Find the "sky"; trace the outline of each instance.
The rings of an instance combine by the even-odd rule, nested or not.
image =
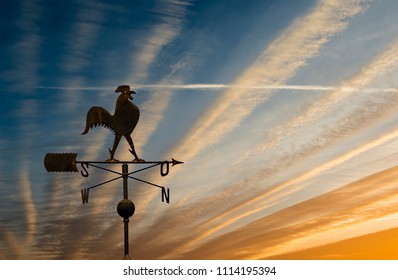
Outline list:
[[[123,198],[122,181],[118,180],[91,190],[88,203],[82,205],[81,190],[113,178],[115,174],[90,167],[88,178],[76,173],[49,173],[43,168],[46,153],[76,153],[79,161],[105,161],[114,137],[108,129],[97,127],[82,135],[88,110],[93,106],[100,106],[113,113],[119,85],[129,85],[136,93],[133,101],[140,109],[140,119],[132,137],[138,156],[147,161],[180,160],[185,164],[171,167],[168,176],[162,177],[157,167],[134,175],[142,179],[170,189],[170,203],[162,202],[161,189],[129,179],[129,198],[135,203],[135,212],[129,223],[130,255],[131,259],[398,259],[398,177],[398,1],[392,0],[232,0],[226,1],[188,0],[109,1],[0,0],[0,29],[2,36],[0,46],[0,109],[0,259],[121,259],[123,255],[123,223],[116,211],[117,204]],[[133,159],[123,138],[114,157],[128,162]],[[108,167],[120,173],[120,165]],[[139,167],[130,164],[131,172]]]

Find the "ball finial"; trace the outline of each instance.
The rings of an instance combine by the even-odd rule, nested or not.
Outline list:
[[[134,214],[135,210],[135,206],[131,200],[127,199],[123,199],[118,203],[117,210],[118,213],[122,218],[127,219],[131,217]]]

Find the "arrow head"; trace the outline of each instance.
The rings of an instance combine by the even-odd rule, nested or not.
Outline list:
[[[179,161],[178,161],[172,158],[172,166],[180,164],[183,164],[185,162]]]

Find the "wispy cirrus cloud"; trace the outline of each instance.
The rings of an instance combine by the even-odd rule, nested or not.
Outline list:
[[[41,15],[43,10],[38,1],[32,0],[26,0],[21,3],[19,18],[17,20],[17,25],[19,28],[21,34],[13,49],[18,54],[14,58],[13,64],[14,68],[5,73],[5,78],[10,81],[13,87],[13,91],[28,92],[32,90],[40,82],[41,78],[39,75],[40,63],[39,59],[42,41],[40,25]]]
[[[304,90],[325,91],[324,111],[309,110],[281,125],[281,132],[304,131],[320,116],[328,123],[333,122],[328,117],[336,104],[346,105],[350,100],[340,96],[354,96],[358,88],[363,93],[380,93],[377,85],[373,84],[378,70],[387,71],[396,64],[391,61],[375,68],[373,73],[364,71],[361,75],[370,79],[359,84],[348,82],[341,86],[297,85],[286,85],[289,79],[334,36],[346,28],[349,18],[364,10],[364,1],[322,1],[307,15],[299,19],[264,51],[257,62],[249,68],[232,84],[183,84],[185,76],[182,72],[174,71],[165,76],[156,84],[145,84],[151,65],[155,63],[162,49],[173,42],[183,27],[185,13],[189,3],[168,1],[160,17],[166,17],[158,26],[153,28],[139,55],[132,55],[135,74],[125,80],[140,80],[138,87],[154,90],[146,103],[139,106],[145,116],[134,134],[138,148],[143,148],[163,119],[173,94],[181,89],[208,89],[218,91],[225,90],[216,104],[206,112],[190,132],[200,131],[191,137],[187,135],[181,146],[169,152],[185,161],[194,161],[199,154],[209,169],[222,161],[211,155],[203,156],[203,152],[212,145],[220,142],[249,116],[258,105],[265,102],[277,90]],[[313,170],[298,175],[269,189],[268,195],[261,196],[265,174],[269,175],[270,169],[255,170],[253,180],[248,176],[235,184],[217,181],[214,191],[209,187],[194,189],[179,182],[190,183],[196,179],[205,181],[202,174],[194,167],[198,175],[192,179],[192,170],[177,174],[180,200],[160,216],[158,209],[152,208],[154,196],[159,201],[159,192],[134,192],[134,201],[140,204],[140,210],[134,217],[137,221],[132,228],[134,254],[158,258],[196,257],[202,256],[200,250],[213,254],[212,245],[216,238],[230,229],[234,230],[247,217],[256,216],[267,207],[276,204],[299,189],[299,185],[382,144],[395,139],[395,132],[385,138],[375,139],[356,147],[349,153],[343,153],[329,159]],[[68,187],[53,189],[49,205],[43,212],[31,213],[27,220],[44,219],[46,223],[35,228],[31,226],[28,232],[36,232],[38,237],[37,248],[41,258],[98,258],[101,249],[101,258],[115,258],[122,247],[122,234],[122,223],[115,214],[114,207],[117,202],[115,188],[101,189],[98,197],[94,191],[95,204],[91,203],[81,209],[80,182],[68,179]],[[325,147],[334,141],[333,134],[345,131],[359,122],[359,118],[319,132],[326,140],[324,146],[317,145],[316,138],[305,147],[299,145],[296,150],[273,159],[272,165],[279,170],[282,164],[288,162],[281,157],[285,155],[302,159],[312,155],[311,148]],[[372,211],[381,205],[376,203],[371,207],[362,209],[360,205],[347,207],[340,220],[335,215],[335,225],[328,224],[306,231],[303,220],[303,234],[318,230],[323,233],[348,221],[350,211],[370,211],[366,217],[383,216],[391,210],[385,208],[380,215]],[[393,110],[395,106],[390,104],[384,112],[380,109],[395,99],[386,93],[396,93],[394,88],[381,89],[387,98],[382,102],[364,97],[360,99],[363,104],[369,101],[377,103],[375,114],[379,114],[381,118]],[[105,143],[110,134],[95,134],[95,144],[91,145],[79,157],[89,157],[105,151]],[[68,71],[77,72],[87,66],[88,61],[83,50],[93,42],[87,42],[79,48],[70,49],[78,58]],[[371,120],[378,119],[364,109],[359,108],[338,113],[334,117],[352,116],[359,112],[361,117]],[[84,79],[76,78],[70,84],[77,94],[84,88]],[[262,152],[269,147],[266,139],[258,143],[257,150]],[[65,186],[65,176],[59,176],[51,185]],[[235,256],[252,257],[249,244],[247,252],[238,252]],[[243,247],[248,238],[238,234],[238,243]],[[26,192],[23,198],[29,210],[30,194]],[[240,229],[248,229],[249,235],[256,234],[250,224]],[[284,248],[292,248],[287,237],[283,242]],[[147,248],[155,245],[158,249],[146,254]],[[278,231],[287,235],[297,228]],[[272,147],[282,146],[282,142],[277,139]],[[256,257],[268,256],[268,252],[262,251]],[[300,240],[301,236],[291,238],[292,242]],[[190,63],[189,55],[182,62]],[[299,35],[299,27],[304,29],[303,34]],[[65,93],[71,94],[70,89],[65,87]],[[299,50],[289,50],[290,46],[294,46]],[[166,181],[173,181],[171,173]],[[257,193],[249,193],[258,186]],[[252,199],[259,192],[260,199]],[[76,99],[70,109],[79,103]],[[329,100],[335,93],[337,99]],[[275,225],[274,230],[280,229],[280,225]],[[26,180],[30,174],[22,174]],[[296,130],[301,125],[305,130]],[[71,235],[75,236],[73,240],[67,238]],[[25,184],[23,189],[28,189],[29,185]],[[282,247],[272,247],[282,251]],[[290,220],[295,224],[301,221]],[[167,28],[161,35],[162,28]],[[250,190],[244,188],[249,184]]]
[[[95,45],[97,39],[98,39],[101,29],[101,25],[106,16],[105,11],[105,7],[93,1],[86,1],[80,5],[82,5],[78,10],[74,24],[67,40],[68,44],[67,52],[63,61],[62,66],[67,72],[78,72],[90,64],[90,51]]]
[[[353,90],[348,95],[340,89],[332,94],[333,99],[324,98],[329,101],[345,101],[352,103],[348,97],[352,94],[357,95],[356,104],[347,113],[339,105],[339,112],[330,111],[326,108],[318,111],[319,115],[311,114],[311,121],[323,122],[326,115],[333,118],[334,122],[327,126],[321,125],[323,133],[322,144],[316,143],[320,136],[315,133],[314,124],[310,121],[301,119],[300,125],[305,122],[305,126],[301,125],[282,126],[283,133],[287,135],[291,129],[309,129],[314,135],[313,142],[301,144],[297,150],[290,150],[288,154],[283,154],[279,157],[274,156],[271,165],[259,170],[240,183],[229,187],[231,192],[244,188],[248,185],[257,185],[267,181],[272,174],[277,174],[279,170],[286,170],[288,164],[300,164],[305,158],[336,141],[336,135],[341,140],[342,136],[348,136],[352,134],[358,134],[358,130],[364,129],[371,124],[395,112],[397,98],[393,95],[384,95],[380,98],[361,91],[362,87],[349,87]],[[349,150],[337,157],[333,158],[290,180],[278,185],[269,187],[263,194],[257,192],[252,199],[245,201],[243,199],[229,210],[224,212],[203,224],[198,228],[202,228],[200,237],[191,240],[187,247],[192,246],[196,243],[248,217],[270,208],[292,196],[299,193],[306,186],[306,182],[345,163],[358,156],[397,138],[397,131],[392,131],[368,142],[361,144],[354,148],[350,147]],[[397,63],[396,59],[392,59],[391,55],[396,52],[395,43],[392,48],[388,48],[385,52],[379,55],[370,63],[354,78],[342,86],[343,89],[356,84],[366,87],[373,83],[377,76],[396,67]],[[282,141],[272,141],[267,139],[262,143],[267,148],[252,150],[249,156],[237,161],[235,168],[259,153],[264,158],[263,151],[270,148],[281,149]],[[375,98],[379,101],[368,107],[367,99],[371,100]],[[336,118],[348,119],[349,121],[336,121]],[[314,108],[319,108],[319,104],[315,103]],[[350,134],[345,133],[350,130]],[[246,193],[246,197],[251,195]],[[295,142],[300,141],[296,138]],[[276,168],[271,167],[276,165]]]
[[[94,1],[86,1],[76,6],[78,7],[76,17],[73,21],[73,25],[71,30],[67,35],[67,48],[60,66],[67,75],[73,75],[69,78],[65,78],[60,82],[64,85],[58,88],[59,89],[70,87],[73,88],[78,88],[83,86],[86,79],[81,73],[94,62],[89,59],[93,59],[92,50],[95,46],[99,38],[103,22],[106,18],[106,6]],[[58,109],[71,111],[74,110],[81,100],[81,96],[78,90],[74,93],[69,90],[63,90],[62,97],[66,99],[61,101],[60,103],[62,107]]]
[[[266,82],[265,84],[269,84],[271,86],[266,90],[271,90],[268,94],[272,93],[273,86],[278,87],[277,84],[284,84],[288,78],[292,76],[298,68],[305,64],[305,60],[312,57],[318,53],[320,49],[330,38],[332,36],[343,30],[347,24],[346,20],[351,16],[356,14],[363,10],[362,2],[346,2],[347,6],[344,3],[340,2],[342,6],[338,8],[330,3],[338,3],[336,2],[329,2],[328,6],[324,1],[322,5],[317,6],[321,11],[318,13],[312,12],[320,17],[325,15],[334,17],[335,25],[323,23],[326,30],[325,32],[317,35],[324,39],[320,40],[316,39],[312,45],[307,38],[300,43],[304,44],[306,43],[310,44],[310,50],[308,54],[298,53],[297,61],[288,56],[292,62],[297,62],[292,64],[292,68],[286,69],[280,66],[285,62],[288,66],[290,60],[285,57],[280,57],[280,61],[276,61],[268,57],[264,58],[262,62],[265,66],[274,65],[277,69],[274,75],[266,76],[265,71],[261,72],[261,67],[258,62],[253,66],[256,66],[246,72],[246,76],[241,77],[224,95],[224,101],[226,100],[227,105],[217,104],[216,109],[210,110],[210,117],[201,120],[199,125],[203,125],[203,120],[205,120],[205,129],[201,130],[203,132],[211,128],[215,130],[214,135],[215,137],[206,138],[206,140],[210,140],[210,143],[207,141],[203,141],[203,134],[200,138],[201,143],[199,144],[200,148],[197,149],[191,146],[185,150],[180,147],[174,150],[179,152],[189,159],[195,156],[212,143],[214,138],[216,143],[222,138],[224,134],[228,132],[238,125],[242,119],[243,119],[257,106],[258,102],[263,102],[267,99],[262,96],[254,98],[248,103],[243,102],[242,110],[238,110],[238,117],[231,119],[227,119],[228,121],[221,119],[222,113],[219,114],[215,111],[219,110],[224,113],[228,111],[230,105],[230,99],[235,107],[237,100],[241,101],[239,95],[245,92],[249,88],[261,87],[261,85],[256,85],[264,78]],[[175,247],[177,251],[182,252],[197,245],[199,240],[194,239],[196,244],[191,243],[192,239],[188,238],[187,244],[190,246]],[[208,236],[216,232],[227,225],[221,223],[220,227],[217,226],[210,230]],[[340,88],[344,92],[350,92],[353,88],[350,86]],[[310,17],[309,18],[314,20],[315,26],[322,26],[322,22]],[[325,12],[326,8],[327,7],[331,9],[336,8],[333,12]],[[224,125],[218,126],[217,122],[221,120]],[[250,215],[256,212],[248,212],[243,215]],[[191,144],[196,142],[187,140],[187,143]],[[336,90],[336,88],[328,88],[327,90]],[[291,33],[294,29],[294,28],[288,29]],[[232,224],[237,219],[231,219]],[[342,157],[343,162],[348,158]],[[343,13],[341,9],[348,9]],[[244,216],[238,216],[238,220],[243,217]],[[200,130],[196,125],[195,130]],[[289,42],[287,37],[286,39],[285,43]],[[268,48],[268,52],[270,52],[272,48]],[[375,88],[369,88],[372,92]],[[196,140],[193,136],[190,140]],[[316,173],[308,175],[311,177]],[[248,112],[243,111],[248,108]],[[287,70],[284,73],[282,69]],[[261,73],[258,75],[253,75],[257,73]],[[296,36],[294,40],[298,40]],[[302,50],[306,48],[298,48]],[[343,17],[340,13],[344,14]],[[318,90],[322,90],[320,87]],[[391,90],[393,93],[394,89]],[[303,178],[308,179],[309,177]],[[356,7],[356,9],[351,8]],[[171,255],[175,253],[174,251]]]
[[[292,25],[270,44],[251,66],[250,66],[233,82],[238,86],[227,90],[203,116],[192,127],[185,138],[176,146],[174,154],[183,154],[188,161],[207,147],[216,143],[237,126],[258,106],[269,99],[273,90],[265,90],[263,95],[252,96],[245,88],[266,85],[276,85],[285,84],[287,80],[293,76],[299,68],[304,66],[307,60],[319,54],[320,49],[334,36],[345,29],[348,24],[348,19],[365,10],[364,1],[321,1],[306,15],[294,21]],[[206,141],[203,141],[203,135],[206,135]]]
[[[140,51],[132,56],[132,67],[135,71],[127,77],[126,80],[135,82],[140,81],[145,81],[148,77],[149,67],[155,62],[163,48],[173,42],[182,31],[189,6],[191,5],[190,1],[178,1],[167,0],[159,2],[154,12],[160,14],[159,19],[160,23],[154,25],[146,38],[142,39],[142,46]],[[143,147],[160,123],[172,97],[175,92],[171,88],[165,92],[164,88],[156,90],[156,87],[150,98],[140,107],[141,113],[147,117],[139,123],[140,129],[137,129],[136,138],[139,139],[138,146]],[[181,84],[180,77],[172,70],[169,74],[162,78],[163,82],[175,84]]]
[[[302,156],[308,156],[312,153],[333,143],[337,138],[341,140],[343,136],[347,137],[371,125],[392,114],[396,108],[396,101],[395,88],[386,89],[373,87],[379,84],[378,78],[397,69],[398,63],[398,42],[393,42],[372,59],[353,77],[345,82],[339,87],[331,88],[329,93],[314,101],[307,107],[288,121],[267,130],[267,134],[258,144],[248,151],[245,154],[236,164],[237,165],[266,151],[272,149],[279,148],[283,143],[282,135],[293,135],[299,133],[304,133],[307,137],[299,139],[294,138],[295,146],[299,147]],[[307,153],[303,153],[303,146],[312,146]]]
[[[173,243],[166,246],[164,258],[174,258],[184,256],[184,252],[188,251],[199,244],[207,244],[201,241],[217,236],[219,232],[237,222],[251,215],[255,215],[267,208],[271,208],[287,198],[299,193],[308,181],[345,163],[384,144],[394,140],[398,137],[397,131],[392,131],[366,143],[360,144],[355,148],[350,147],[349,151],[320,165],[297,177],[284,183],[268,189],[262,195],[258,193],[252,194],[254,198],[246,201],[242,198],[252,195],[247,191],[243,191],[249,186],[260,186],[272,172],[269,172],[268,167],[249,179],[247,178],[238,184],[234,185],[229,185],[227,190],[215,198],[209,199],[200,203],[194,203],[190,204],[189,209],[197,209],[194,214],[200,216],[201,209],[205,209],[206,213],[211,210],[213,205],[219,205],[220,201],[234,201],[233,197],[239,198],[234,205],[233,203],[230,209],[213,218],[184,231],[189,231],[192,235],[183,240],[177,245]],[[371,105],[372,111],[365,104],[359,108],[351,108],[350,114],[361,116],[358,118],[351,117],[352,121],[349,126],[357,127],[357,130],[367,126],[368,123],[363,124],[363,119],[378,119],[389,115],[394,109],[395,100],[393,95],[383,95],[376,107]],[[375,203],[373,209],[367,210],[362,209],[357,211],[373,213],[356,221],[365,222],[366,219],[373,219],[391,213],[391,208],[384,209],[382,214],[374,214],[375,210],[381,205]],[[189,219],[188,209],[179,208],[179,215],[175,214],[173,220],[177,225],[175,216],[179,216],[178,221],[182,221],[180,226],[184,228],[189,226],[183,224],[184,218]],[[349,123],[337,123],[328,129],[336,130],[335,134],[339,135],[339,127],[344,131]],[[336,226],[325,225],[324,230],[334,229],[339,231],[336,221]],[[296,162],[301,162],[303,149],[299,149],[296,153],[300,156]],[[342,219],[341,224],[345,226],[356,224]],[[385,68],[387,72],[394,68],[395,63],[391,62],[390,66]],[[348,210],[344,217],[348,220],[352,218]],[[365,67],[370,67],[380,65],[380,63],[371,63]],[[246,258],[250,255],[236,255],[236,258]],[[299,244],[308,244],[307,238]],[[381,57],[386,57],[381,54],[374,60],[377,61]],[[334,142],[334,137],[330,136],[328,140]],[[284,170],[286,166],[281,164],[280,168]],[[325,207],[326,210],[335,208],[333,207]],[[188,258],[193,255],[187,252]],[[309,122],[308,127],[314,127]],[[273,158],[273,163],[279,158]],[[186,210],[187,214],[180,214]],[[236,192],[241,195],[232,195]],[[292,243],[298,242],[296,238]],[[240,229],[245,232],[245,227]],[[168,220],[164,216],[162,220]],[[163,233],[167,236],[167,230]],[[310,147],[309,152],[314,149]],[[217,211],[210,211],[217,214]],[[363,86],[367,86],[366,82]],[[185,241],[185,245],[181,246]],[[216,252],[209,253],[211,255]],[[382,75],[382,72],[377,72]],[[347,95],[341,94],[346,97]]]
[[[250,95],[248,89],[262,86],[271,87],[285,84],[287,80],[293,76],[300,67],[304,66],[307,60],[318,54],[320,50],[332,37],[345,29],[349,18],[356,15],[365,9],[362,1],[321,1],[309,14],[298,19],[278,38],[267,47],[254,64],[247,68],[233,84],[215,103],[210,109],[203,113],[203,117],[196,122],[186,136],[170,153],[174,155],[183,155],[185,161],[190,161],[205,149],[221,140],[224,136],[235,128],[260,104],[268,100],[272,93],[272,88],[265,89],[262,95]],[[191,237],[187,243],[176,249],[178,251],[188,250],[197,245],[200,240]],[[209,223],[209,228],[215,228],[208,236],[222,228]],[[216,197],[222,200],[226,198],[220,195]]]
[[[258,259],[271,257],[278,254],[296,250],[306,247],[310,244],[316,246],[326,242],[333,242],[339,239],[355,236],[355,230],[349,230],[349,226],[359,226],[373,220],[396,213],[396,207],[398,200],[396,194],[396,175],[397,167],[381,172],[342,187],[337,190],[292,206],[256,221],[236,230],[203,244],[192,250],[184,253],[179,257],[190,259],[200,259],[210,255],[212,259]],[[347,235],[335,234],[334,230],[346,230]],[[367,230],[371,232],[371,226]]]
[[[119,243],[118,236],[115,237],[114,228],[121,225],[119,220],[115,218],[114,210],[110,212],[109,205],[116,205],[118,200],[115,196],[118,188],[108,188],[109,190],[101,189],[101,197],[96,197],[95,205],[89,204],[90,208],[89,213],[85,213],[85,217],[81,217],[75,220],[71,220],[69,226],[59,228],[58,232],[58,236],[64,236],[68,232],[78,227],[80,232],[85,233],[80,235],[74,240],[73,244],[64,244],[65,248],[59,248],[64,253],[57,257],[66,258],[92,258],[98,248],[93,248],[93,252],[87,253],[86,248],[93,243],[111,239],[115,241],[113,244]],[[146,78],[149,66],[156,60],[162,48],[173,41],[178,36],[183,24],[183,21],[188,3],[175,1],[168,1],[160,3],[157,12],[162,15],[160,24],[155,24],[147,38],[143,40],[145,43],[137,55],[133,55],[134,59],[133,65],[135,70],[132,76],[131,72],[125,79],[127,81],[136,80],[137,77],[142,79]],[[143,147],[162,119],[163,113],[166,109],[173,93],[167,94],[159,91],[152,94],[148,101],[140,106],[141,113],[149,116],[139,122],[139,126],[145,129],[137,129],[137,134],[134,133],[135,144],[138,148]],[[106,139],[102,136],[86,151],[82,157],[98,154],[96,151],[104,146]],[[93,219],[96,217],[101,217],[106,220],[108,226],[104,226],[103,222],[83,229],[79,223],[83,223],[89,219]],[[63,210],[63,216],[68,216],[69,208],[65,207],[53,201],[51,211]],[[53,197],[71,197],[71,195],[62,190],[57,190],[57,194]],[[175,83],[176,79],[172,73],[163,79],[166,82]],[[96,178],[106,180],[115,177],[114,174],[104,174]],[[85,88],[78,83],[71,87],[77,90]],[[46,236],[42,241],[44,244],[48,239],[48,234],[44,234]],[[121,143],[119,150],[124,149],[125,143]],[[64,91],[70,91],[70,87],[66,86]],[[96,193],[93,191],[91,197]],[[105,228],[112,228],[109,231]],[[107,217],[111,217],[109,221]]]
[[[86,212],[87,216],[80,217],[79,212],[80,208],[76,207],[72,210],[70,205],[76,205],[79,201],[81,182],[69,174],[51,174],[52,178],[47,180],[46,195],[48,199],[47,206],[36,213],[36,219],[41,221],[40,225],[37,224],[34,244],[26,256],[37,258],[46,259],[68,258],[68,248],[75,248],[73,244],[79,244],[78,238],[68,243],[68,236],[88,219],[93,215],[91,211]],[[53,115],[58,118],[63,114],[75,115],[75,108],[81,104],[81,97],[80,90],[66,91],[66,87],[78,88],[83,87],[86,79],[82,72],[93,63],[90,60],[91,50],[96,43],[100,35],[107,7],[96,1],[87,1],[76,6],[77,15],[72,20],[72,28],[66,36],[67,45],[66,51],[60,58],[62,71],[68,76],[59,82],[64,85],[52,89],[62,90],[57,96],[58,103],[51,108]],[[103,147],[105,142],[105,134],[98,134],[96,145],[90,145],[78,156],[89,157]],[[65,143],[59,152],[66,151],[76,151],[76,147],[69,143]],[[65,125],[65,119],[59,122]],[[57,217],[63,216],[62,221]],[[54,152],[50,149],[45,152]],[[97,227],[93,226],[93,231]],[[76,121],[72,119],[72,123]]]
[[[256,236],[264,232],[269,233],[270,238],[278,237],[270,252],[276,254],[278,241],[283,239],[290,243],[288,230],[291,225],[303,223],[314,217],[333,214],[333,221],[322,226],[322,231],[330,232],[330,236],[341,236],[341,234],[332,234],[332,230],[337,232],[345,227],[367,222],[367,219],[376,219],[394,212],[394,207],[385,207],[390,203],[385,201],[387,197],[395,201],[396,197],[390,196],[396,191],[393,183],[395,176],[393,171],[386,173],[381,173],[376,176],[377,180],[361,180],[352,191],[348,192],[345,187],[337,191],[342,196],[330,198],[329,203],[320,202],[315,208],[310,206],[312,200],[307,201],[288,208],[297,209],[300,204],[307,214],[292,210],[290,218],[285,219],[278,212],[285,213],[284,206],[280,207],[281,211],[274,212],[274,206],[293,196],[300,196],[298,191],[306,186],[306,182],[321,171],[330,171],[330,169],[367,151],[371,154],[373,149],[381,144],[397,138],[397,132],[381,137],[371,143],[320,167],[313,173],[309,172],[284,184],[273,186],[263,190],[263,195],[259,194],[266,180],[265,176],[261,174],[251,178],[246,178],[240,182],[230,185],[200,200],[200,192],[209,192],[205,189],[190,191],[190,202],[184,203],[180,206],[176,205],[164,215],[160,215],[153,225],[157,232],[145,231],[132,240],[137,245],[136,250],[137,255],[146,255],[146,248],[138,245],[149,241],[158,248],[157,253],[148,257],[171,259],[180,258],[230,258],[234,259],[247,258],[258,258],[261,246],[261,237],[259,245],[255,245]],[[268,224],[266,217],[254,222],[256,227],[249,231],[250,225],[232,227],[230,226],[251,215],[255,215],[267,209],[271,209],[256,217],[264,217],[265,213],[271,217],[277,217]],[[224,236],[228,237],[231,231],[237,235],[241,234],[242,243],[235,247],[233,241],[224,243]],[[253,234],[253,246],[243,253],[235,249],[241,248]],[[303,247],[311,243],[311,235],[300,243]],[[292,237],[292,245],[306,234]],[[286,233],[281,229],[276,235],[272,233],[281,228],[287,228]],[[316,235],[320,231],[319,227],[312,232]],[[272,243],[263,245],[265,251]],[[170,223],[174,224],[173,229],[166,227]],[[181,234],[174,235],[177,227]],[[345,204],[350,204],[353,208],[346,208]],[[323,221],[331,220],[329,216]],[[247,200],[243,197],[253,197]],[[266,242],[268,235],[263,239]],[[167,240],[163,237],[168,236]]]
[[[30,182],[28,162],[25,161],[22,165],[20,175],[19,174],[20,180],[20,184],[21,188],[20,192],[23,198],[23,203],[25,206],[25,211],[27,234],[24,249],[29,250],[32,244],[32,242],[36,234],[37,228],[37,212],[35,204],[32,197],[33,196],[32,191],[32,186]]]
[[[11,144],[18,148],[20,154],[15,158],[21,165],[21,173],[15,172],[14,175],[20,178],[19,184],[21,187],[17,196],[14,192],[10,197],[15,196],[22,201],[22,209],[17,208],[11,209],[7,218],[12,216],[21,211],[23,212],[17,226],[24,225],[27,230],[22,236],[15,233],[13,226],[5,227],[6,240],[11,244],[5,244],[13,250],[16,258],[23,258],[29,248],[32,244],[33,237],[36,233],[36,206],[32,196],[32,186],[30,182],[30,175],[29,168],[30,159],[27,155],[33,141],[32,138],[37,128],[37,123],[31,120],[38,113],[38,101],[30,98],[33,89],[37,86],[41,79],[39,74],[40,66],[40,54],[42,43],[42,37],[40,25],[41,17],[43,10],[38,1],[32,1],[26,0],[21,3],[20,7],[19,14],[16,18],[16,25],[19,29],[19,35],[13,49],[16,55],[12,58],[13,68],[7,72],[4,77],[12,86],[11,92],[23,95],[27,97],[19,102],[17,107],[14,108],[14,114],[13,118],[19,123],[19,136],[18,140]],[[19,245],[24,243],[24,247]]]
[[[160,23],[154,25],[151,29],[148,36],[141,40],[142,44],[141,50],[138,53],[131,56],[132,66],[134,72],[126,79],[131,82],[131,77],[134,82],[141,81],[145,81],[148,76],[148,69],[158,56],[162,49],[173,41],[180,33],[184,25],[184,21],[187,14],[187,8],[191,5],[190,1],[181,1],[165,0],[158,3],[156,9],[155,7],[154,13],[159,14],[158,19]]]
[[[145,81],[148,77],[149,67],[157,60],[159,55],[163,48],[172,43],[180,34],[183,28],[188,10],[186,9],[191,5],[191,1],[180,1],[166,0],[158,2],[154,11],[158,16],[159,23],[154,24],[147,36],[141,40],[141,47],[139,51],[131,55],[131,68],[134,69],[133,73],[129,73],[123,80],[128,84],[138,81]],[[144,147],[149,138],[159,125],[174,93],[173,88],[168,88],[166,93],[163,88],[159,89],[155,86],[150,98],[140,106],[141,113],[146,118],[140,119],[139,128],[134,132],[137,146]],[[176,85],[181,83],[180,76],[173,70],[164,77],[163,76],[162,82]],[[132,84],[133,88],[146,88],[143,86]],[[175,64],[183,63],[180,61],[187,61],[186,56]]]

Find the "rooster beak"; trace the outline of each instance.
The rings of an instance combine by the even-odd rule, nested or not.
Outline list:
[[[132,94],[136,94],[136,92],[132,91],[130,91],[129,94],[128,98],[130,99],[128,100],[133,100],[133,98]]]

